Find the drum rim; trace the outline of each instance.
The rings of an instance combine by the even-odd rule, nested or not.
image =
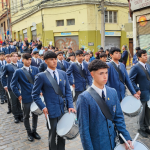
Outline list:
[[[142,144],[149,150],[150,150],[143,142],[136,140],[136,142],[138,142]],[[117,144],[119,145],[115,145],[117,146],[113,149],[115,150],[115,148],[116,148],[120,145],[122,144]]]

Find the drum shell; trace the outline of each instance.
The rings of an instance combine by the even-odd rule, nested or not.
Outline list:
[[[31,113],[34,113],[36,115],[40,115],[44,112],[42,111],[38,108],[38,109]]]

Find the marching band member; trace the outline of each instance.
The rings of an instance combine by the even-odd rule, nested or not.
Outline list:
[[[44,62],[40,64],[39,68],[39,72],[44,72],[47,68],[47,64]]]
[[[39,67],[42,62],[42,60],[38,58],[39,54],[39,52],[38,51],[34,51],[33,54],[32,61],[31,62],[31,66],[35,66],[35,67],[39,68]]]
[[[47,114],[49,114],[51,128],[49,131],[49,149],[52,150],[65,150],[65,140],[61,137],[60,137],[56,135],[56,130],[57,123],[62,115],[64,114],[64,100],[65,102],[69,112],[75,112],[75,110],[73,107],[73,105],[72,96],[68,79],[66,74],[64,71],[57,69],[56,70],[57,64],[57,56],[54,52],[50,51],[49,51],[44,54],[44,58],[45,62],[47,65],[47,69],[45,72],[41,73],[39,73],[36,77],[33,89],[32,94],[33,99],[41,110],[43,110],[44,113],[47,118]],[[42,102],[40,97],[39,96],[41,89],[44,97],[45,104]],[[58,87],[59,88],[62,94],[60,97],[60,94],[56,94],[55,90],[57,91]],[[56,143],[56,136],[57,136],[57,141]],[[51,82],[50,80],[51,78]],[[62,96],[63,94],[63,98]]]
[[[23,117],[24,125],[27,131],[28,139],[30,142],[34,141],[34,137],[36,139],[41,139],[41,138],[37,132],[36,133],[38,119],[38,115],[34,115],[36,114],[32,113],[32,129],[31,131],[29,120],[30,116],[30,107],[33,101],[32,96],[31,96],[34,80],[35,75],[39,74],[37,73],[39,72],[37,67],[31,66],[31,55],[28,53],[24,53],[22,57],[23,58],[22,60],[24,64],[23,68],[16,70],[12,78],[11,83],[11,88],[13,92],[20,102],[20,104],[22,100],[23,113]],[[21,89],[21,94],[19,91],[17,87],[18,83],[20,85]]]
[[[13,52],[10,54],[11,58],[11,64],[9,64],[5,65],[3,72],[2,78],[2,82],[4,89],[8,92],[9,92],[11,99],[10,98],[11,106],[11,110],[14,116],[15,121],[14,119],[15,124],[16,123],[19,123],[19,121],[23,122],[23,116],[21,108],[21,104],[19,102],[17,98],[12,91],[10,87],[10,83],[14,73],[16,69],[23,67],[23,64],[21,63],[17,63],[18,58],[18,54],[15,52]],[[18,86],[17,84],[18,89],[20,88],[19,84]]]
[[[146,50],[138,50],[137,55],[139,62],[134,65],[131,69],[129,75],[131,81],[133,86],[136,91],[140,96],[140,99],[143,106],[142,112],[140,114],[139,121],[140,129],[138,131],[143,137],[148,138],[148,134],[150,134],[150,130],[149,127],[150,126],[149,119],[149,108],[147,104],[147,100],[148,102],[150,98],[150,65],[146,63],[148,58]]]
[[[108,79],[107,84],[108,86],[116,89],[118,96],[119,100],[122,101],[122,100],[125,96],[125,85],[123,84],[127,84],[126,85],[130,91],[132,95],[134,95],[138,100],[139,98],[139,96],[134,89],[130,80],[128,74],[124,65],[124,64],[119,62],[119,61],[121,57],[121,50],[115,47],[113,47],[112,49],[111,47],[110,54],[111,58],[112,56],[112,61],[108,63],[107,63],[109,67],[108,72]]]
[[[4,52],[0,52],[0,80],[2,78],[3,70],[3,68],[6,63],[6,61],[4,59]],[[0,83],[0,92],[1,104],[4,104],[4,102],[7,102],[5,94],[5,91],[3,87],[1,81]]]
[[[124,118],[119,101],[116,90],[105,85],[107,81],[108,77],[108,70],[109,66],[107,64],[100,60],[93,60],[89,65],[88,67],[92,77],[93,77],[94,81],[91,87],[86,91],[85,91],[81,94],[79,96],[77,100],[77,118],[79,122],[79,129],[81,140],[83,147],[84,150],[113,150],[115,146],[115,141],[116,133],[114,129],[114,125],[115,125],[118,131],[118,132],[122,134],[129,144],[131,148],[133,148],[130,135],[126,129]],[[97,102],[97,101],[101,101],[101,105],[99,106]],[[126,148],[128,148],[127,144],[125,144]],[[106,113],[108,114],[110,115],[106,115]]]
[[[77,62],[76,63],[72,63],[68,69],[66,73],[67,73],[70,84],[75,88],[75,94],[74,101],[76,101],[79,94],[80,94],[84,91],[86,90],[86,85],[88,84],[89,86],[92,85],[92,78],[88,69],[88,65],[87,63],[83,61],[83,52],[81,50],[77,50],[76,53],[76,58]],[[72,76],[73,74],[73,78]]]
[[[75,62],[75,54],[73,53],[69,53],[68,56],[69,60],[70,59],[69,63],[71,64],[71,63]]]
[[[63,57],[63,53],[64,52],[60,51],[56,53],[57,55],[57,69],[58,69],[62,70],[66,72],[66,71],[69,67],[69,63],[67,61],[63,60],[64,56]]]

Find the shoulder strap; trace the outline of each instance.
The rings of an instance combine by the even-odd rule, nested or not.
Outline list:
[[[10,65],[13,67],[14,71],[19,68],[12,64]]]
[[[111,114],[108,106],[107,105],[97,92],[91,87],[89,88],[85,91],[89,92],[89,93],[97,103],[102,112],[106,118],[112,121],[113,121],[112,116],[112,114]]]
[[[46,75],[46,76],[51,84],[56,94],[62,96],[60,97],[64,97],[62,92],[59,86],[56,81],[46,69],[44,72]]]
[[[29,82],[29,83],[34,84],[34,82],[30,74],[26,69],[22,67],[21,69],[22,69]]]
[[[58,64],[64,72],[65,70],[66,72],[66,70],[63,64],[59,62],[58,63]]]
[[[111,63],[117,72],[118,72],[120,81],[124,84],[124,83],[120,69],[119,69],[113,61],[111,61]]]
[[[139,63],[138,62],[138,66],[143,70],[146,75],[147,79],[150,81],[150,77],[148,71]]]
[[[79,65],[77,64],[79,63],[75,63],[79,71],[80,75],[84,78],[85,78],[83,71]]]

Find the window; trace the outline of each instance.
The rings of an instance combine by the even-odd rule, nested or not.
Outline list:
[[[67,22],[68,27],[70,25],[75,25],[75,19],[68,19]]]
[[[64,26],[64,20],[56,20],[57,27],[58,26]]]
[[[105,22],[108,23],[117,23],[117,11],[105,11]]]

